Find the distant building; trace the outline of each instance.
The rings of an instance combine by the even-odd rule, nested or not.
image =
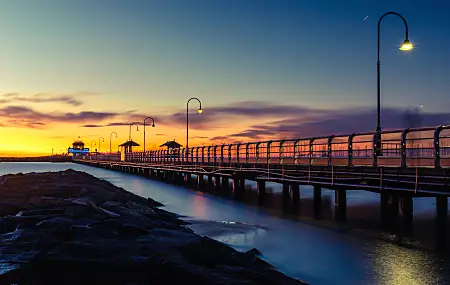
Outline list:
[[[119,145],[119,147],[122,147],[121,156],[121,161],[124,161],[125,159],[125,154],[130,153],[132,153],[132,147],[135,146],[140,146],[139,144],[131,140],[129,141],[127,141]]]
[[[168,148],[166,149],[179,149],[182,145],[178,143],[174,140],[172,141],[168,141],[165,143],[161,145],[160,146],[160,147],[164,147],[164,146]]]
[[[72,147],[69,147],[68,149],[68,153],[73,155],[74,156],[81,156],[89,153],[89,148],[85,148],[84,146],[84,142],[82,141],[77,140],[73,142]]]

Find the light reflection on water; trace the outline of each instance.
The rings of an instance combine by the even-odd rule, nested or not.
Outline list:
[[[287,274],[313,284],[448,284],[450,264],[441,260],[433,254],[400,246],[369,237],[357,237],[334,230],[323,228],[271,215],[266,210],[208,194],[194,191],[137,176],[74,164],[28,163],[0,163],[0,174],[37,171],[55,171],[71,168],[84,171],[145,197],[150,197],[164,204],[167,210],[196,219],[218,221],[236,222],[239,227],[209,226],[210,236],[224,241],[241,250],[247,250],[254,247],[261,251],[265,259]],[[376,194],[358,191],[352,192],[348,191],[348,204],[358,206],[368,202],[378,203],[380,197]],[[421,200],[414,204],[415,212],[433,212],[432,201]],[[312,196],[311,187],[302,187],[301,198]],[[271,185],[274,192],[279,191],[280,185]],[[331,196],[333,191],[324,191],[324,196]]]

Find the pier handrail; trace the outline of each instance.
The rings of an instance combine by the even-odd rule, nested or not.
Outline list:
[[[283,164],[318,166],[370,166],[375,167],[379,166],[404,167],[432,167],[437,168],[450,167],[450,126],[414,128],[385,130],[381,132],[381,152],[377,151],[375,142],[377,138],[377,131],[369,132],[289,139],[243,142],[228,144],[204,146],[198,146],[180,149],[175,151],[157,150],[142,152],[129,153],[124,156],[126,161],[154,162],[158,163],[199,164]]]

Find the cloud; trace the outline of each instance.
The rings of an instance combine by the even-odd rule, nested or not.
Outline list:
[[[305,138],[317,136],[341,135],[345,135],[353,133],[374,131],[376,124],[376,114],[375,110],[365,108],[355,109],[345,109],[321,111],[321,116],[314,116],[305,121],[300,118],[295,116],[287,119],[271,121],[267,123],[263,124],[254,125],[243,131],[215,137],[211,138],[212,141],[222,142],[223,141],[236,141],[275,139],[300,138]],[[407,109],[393,108],[384,108],[382,114],[382,124],[384,129],[399,129],[411,127],[428,126],[436,126],[450,123],[450,114],[446,113],[419,113]]]
[[[31,96],[24,96],[19,93],[8,93],[0,95],[0,104],[5,104],[21,102],[36,103],[42,103],[57,102],[62,103],[73,106],[80,106],[84,103],[79,99],[81,97],[95,95],[96,93],[84,91],[72,94],[60,94],[42,93],[38,93]]]
[[[119,126],[128,126],[131,124],[136,125],[143,126],[143,121],[135,121],[129,120],[131,121],[114,122],[103,124],[88,124],[82,125],[79,127],[92,128],[102,127]],[[134,119],[143,117],[142,115],[136,114],[131,114],[128,112],[125,113],[121,115],[127,116],[130,119]],[[152,124],[146,123],[146,127],[150,127],[151,125]]]
[[[44,127],[45,125],[45,123],[28,119],[8,119],[10,120],[6,120],[6,124],[1,124],[2,127],[6,127],[10,125],[13,125],[17,127],[25,127],[29,128],[40,129]]]
[[[0,118],[4,119],[8,124],[7,126],[12,125],[22,127],[32,127],[43,126],[44,124],[55,123],[72,123],[95,122],[100,122],[109,119],[113,119],[121,117],[128,117],[131,112],[107,112],[83,111],[75,113],[71,112],[61,113],[62,112],[44,113],[33,110],[32,108],[19,106],[8,106],[6,107],[0,108]],[[90,127],[98,126],[99,127],[104,125],[98,124],[99,125],[89,124]],[[24,117],[28,123],[24,123]]]
[[[264,119],[278,117],[283,117],[287,118],[295,116],[299,118],[303,118],[316,116],[320,116],[327,112],[322,110],[299,106],[272,104],[270,102],[250,101],[245,101],[241,102],[236,102],[225,106],[205,107],[202,114],[198,114],[194,109],[189,112],[189,128],[198,130],[223,128],[223,123],[228,124],[232,121],[238,118]],[[159,118],[161,119],[163,124],[180,126],[179,125],[186,125],[186,115],[185,111],[180,111],[168,116]]]

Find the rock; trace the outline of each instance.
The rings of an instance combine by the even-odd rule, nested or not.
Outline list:
[[[40,209],[36,210],[20,211],[20,212],[15,215],[17,216],[36,216],[43,215],[60,214],[64,213],[65,209],[61,208],[54,208],[52,209]]]
[[[261,252],[255,248],[252,248],[252,249],[245,252],[246,255],[253,256],[261,256]]]
[[[4,219],[3,217],[0,217],[0,234],[2,234],[12,232],[16,229],[17,224],[15,222],[8,219]]]
[[[178,248],[184,257],[191,262],[202,265],[206,267],[214,267],[218,265],[226,265],[246,267],[250,264],[246,262],[237,255],[237,251],[219,242],[214,240],[207,237],[202,237],[199,242],[194,243],[190,243],[186,245],[178,247]]]
[[[61,215],[45,215],[25,216],[9,216],[9,215],[4,217],[4,219],[13,223],[18,227],[23,228],[33,227],[34,226],[41,221],[53,218],[60,216]]]
[[[36,224],[36,228],[40,230],[44,230],[48,232],[50,232],[50,234],[67,238],[69,234],[70,230],[71,227],[75,225],[80,225],[85,226],[90,223],[92,223],[92,221],[88,220],[75,220],[62,217],[55,217],[57,218],[47,219],[42,221]]]
[[[161,204],[150,199],[145,199],[85,173],[70,170],[56,173],[36,173],[21,175],[7,175],[0,189],[0,213],[4,213],[0,218],[0,284],[56,284],[106,284],[110,285],[135,284],[209,284],[217,285],[234,284],[302,284],[273,270],[269,264],[259,258],[260,252],[255,249],[241,253],[224,244],[206,237],[201,237],[185,226],[187,223],[180,220],[179,216],[158,208]],[[3,264],[21,264],[9,270],[3,270]]]
[[[118,228],[117,232],[121,237],[128,238],[135,238],[144,235],[148,234],[148,230],[132,225],[123,224]]]
[[[24,203],[20,204],[19,202],[7,201],[1,201],[0,199],[0,216],[11,215],[13,215],[23,210],[25,210],[25,206],[22,204]],[[0,196],[1,198],[1,194]]]

